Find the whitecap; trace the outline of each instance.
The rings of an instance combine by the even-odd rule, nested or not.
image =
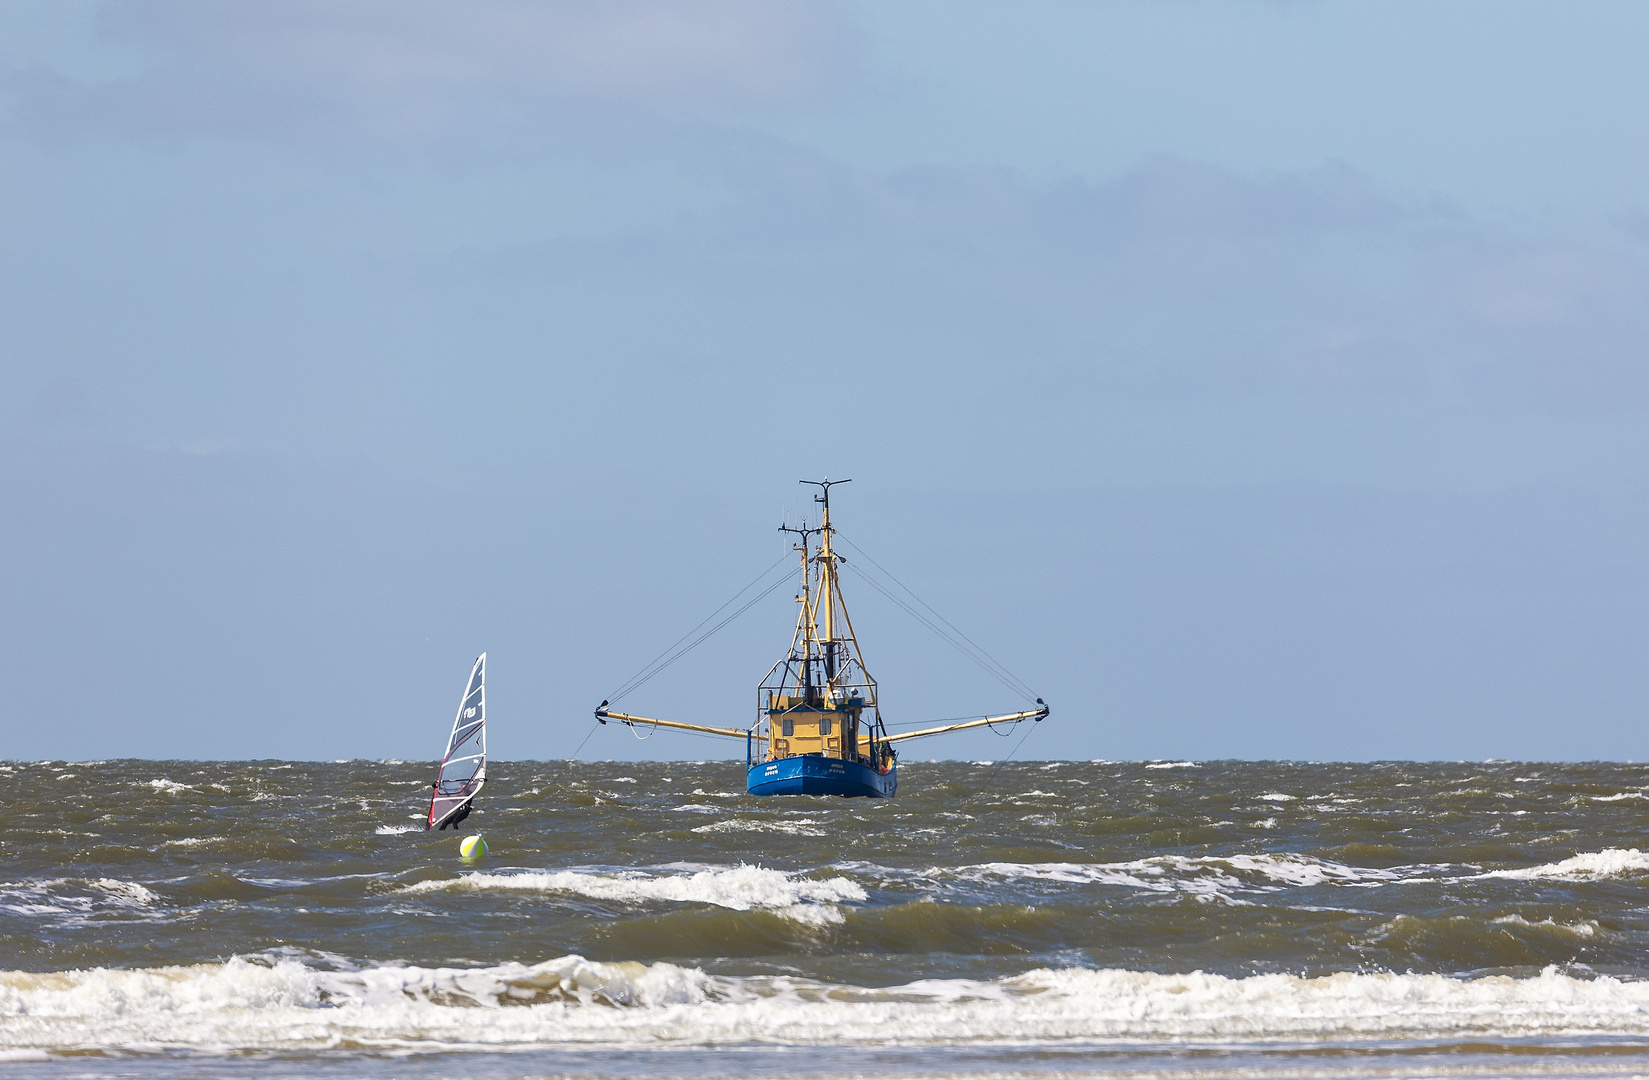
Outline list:
[[[291,958],[167,968],[0,973],[0,1015],[27,1020],[0,1024],[0,1051],[9,1055],[173,1047],[203,1053],[324,1049],[346,1044],[380,1049],[791,1045],[795,1046],[1069,1044],[1214,1041],[1259,1049],[1278,1041],[1339,1046],[1405,1041],[1649,1037],[1649,984],[1602,976],[1578,979],[1551,967],[1532,977],[1458,978],[1432,974],[1342,973],[1327,976],[1174,974],[1108,969],[1037,969],[1003,979],[927,979],[875,988],[789,976],[716,976],[666,963],[596,962],[569,956],[540,963],[468,968],[372,967],[355,971],[319,971]]]
[[[1398,871],[1361,868],[1287,853],[1196,857],[1161,856],[1121,863],[1015,863],[1001,862],[931,869],[923,873],[930,878],[957,877],[966,880],[1036,880],[1084,884],[1114,885],[1156,892],[1223,893],[1239,891],[1274,892],[1286,887],[1311,887],[1323,885],[1375,885],[1402,880]]]
[[[811,927],[820,928],[844,924],[845,917],[839,908],[833,905],[809,904],[796,904],[783,908],[775,909],[774,913],[782,918]]]
[[[91,884],[113,897],[128,903],[139,906],[145,906],[155,903],[160,897],[141,884],[110,878],[99,878]]]
[[[1492,919],[1491,923],[1497,925],[1518,926],[1526,928],[1570,935],[1585,938],[1595,937],[1599,928],[1597,923],[1589,920],[1576,923],[1559,923],[1549,917],[1543,920],[1531,921],[1519,915],[1513,914]]]
[[[826,835],[823,831],[808,827],[819,823],[810,819],[803,819],[796,821],[769,821],[744,818],[732,818],[696,827],[691,830],[696,833],[742,832],[772,832],[811,837],[822,837]]]
[[[1608,848],[1598,852],[1579,854],[1559,862],[1526,868],[1494,871],[1476,875],[1481,878],[1583,880],[1602,878],[1636,876],[1649,873],[1649,856],[1637,849]]]
[[[576,894],[592,898],[632,903],[659,901],[709,904],[735,910],[758,908],[785,908],[806,901],[825,902],[862,901],[868,897],[863,887],[846,878],[815,879],[758,866],[743,865],[708,869],[690,873],[657,875],[644,871],[591,872],[570,870],[543,872],[471,873],[454,878],[426,880],[405,887],[402,892],[517,891]]]

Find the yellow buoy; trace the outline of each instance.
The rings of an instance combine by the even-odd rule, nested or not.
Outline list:
[[[481,835],[472,835],[463,838],[460,842],[459,847],[461,856],[466,859],[477,859],[488,855],[488,846]]]

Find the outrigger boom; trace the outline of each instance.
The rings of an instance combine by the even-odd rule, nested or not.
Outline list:
[[[608,703],[604,700],[595,712],[595,717],[603,726],[609,718],[631,727],[664,727],[738,738],[747,738],[751,732],[747,729],[722,728],[632,715],[624,713],[607,711],[605,707]]]
[[[641,727],[651,728],[663,727],[736,738],[765,740],[766,736],[757,733],[755,728],[743,729],[715,727],[640,716],[606,710],[606,701],[594,711],[598,722],[604,724],[610,719],[634,728]],[[880,741],[889,743],[1002,723],[1017,723],[1026,720],[1040,721],[1049,715],[1050,709],[1038,698],[1039,709],[976,719],[970,721],[886,736]]]
[[[970,721],[887,736],[883,741],[889,743],[984,726],[992,726],[1002,723],[1016,723],[1026,720],[1040,721],[1049,715],[1050,709],[1038,698],[1039,709],[983,718]]]
[[[897,789],[897,742],[963,730],[1046,719],[1051,709],[1038,697],[1035,708],[889,735],[880,713],[877,683],[865,667],[853,626],[840,593],[839,556],[834,552],[829,500],[831,486],[849,481],[801,481],[821,489],[813,500],[822,507],[822,521],[817,527],[781,525],[780,530],[793,535],[801,571],[798,620],[788,654],[776,663],[757,688],[757,718],[749,728],[720,727],[647,717],[610,710],[606,699],[594,711],[598,722],[616,721],[635,730],[665,728],[746,740],[747,791],[752,795],[797,794],[891,797]]]

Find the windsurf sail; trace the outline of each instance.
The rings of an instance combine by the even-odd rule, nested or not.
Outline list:
[[[486,776],[485,701],[485,652],[475,662],[452,728],[434,785],[427,829],[440,829],[456,825],[468,815],[474,798],[484,784]]]

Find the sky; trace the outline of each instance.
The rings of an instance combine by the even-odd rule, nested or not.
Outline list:
[[[787,551],[777,525],[817,516],[799,479],[851,478],[832,503],[842,535],[1049,701],[1051,718],[1009,741],[981,732],[910,744],[907,758],[1649,759],[1649,106],[1649,8],[1633,3],[1179,0],[970,2],[265,0],[11,0],[0,6],[0,665],[7,758],[435,758],[474,655],[488,652],[492,751],[499,758],[707,758],[742,754],[730,743],[661,731],[645,744],[590,717],[597,703]],[[843,588],[890,724],[1019,709],[1022,700],[858,580],[853,553]],[[754,686],[788,644],[795,606],[783,587],[623,703],[639,714],[742,727],[754,719]]]

